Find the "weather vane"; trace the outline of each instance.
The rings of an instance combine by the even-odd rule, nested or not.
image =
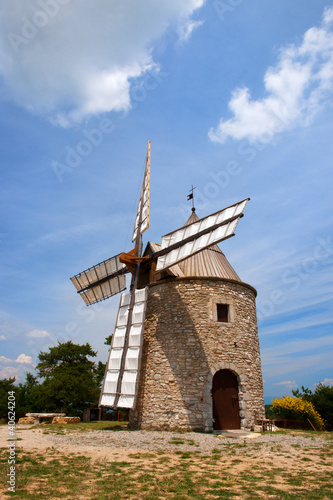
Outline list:
[[[192,199],[192,212],[195,212],[194,201],[194,189],[196,189],[196,187],[193,187],[193,184],[192,187],[190,190],[190,194],[187,195],[187,200],[190,201],[188,200]]]

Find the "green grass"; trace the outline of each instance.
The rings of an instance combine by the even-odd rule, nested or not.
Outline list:
[[[314,472],[311,477],[303,475],[303,471],[290,473],[281,467],[268,470],[263,465],[255,470],[251,468],[241,471],[233,471],[232,467],[226,469],[223,457],[212,466],[196,453],[179,452],[162,457],[156,454],[139,453],[131,456],[131,460],[116,462],[94,461],[87,457],[64,454],[56,451],[52,456],[45,457],[43,453],[18,451],[17,456],[17,494],[20,499],[36,500],[44,498],[61,499],[74,499],[80,498],[110,500],[124,499],[139,500],[157,500],[165,498],[184,500],[195,500],[239,498],[250,499],[266,498],[270,495],[278,499],[307,499],[311,500],[329,498],[333,497],[332,474]],[[1,464],[6,462],[7,450],[1,449]],[[241,464],[242,460],[232,459],[232,465]],[[284,488],[279,487],[283,475]],[[3,492],[4,499],[12,493]]]
[[[170,444],[179,445],[185,444],[185,440],[183,439],[178,438],[174,437],[169,441]]]
[[[82,422],[75,424],[37,424],[30,427],[30,429],[36,429],[41,430],[45,434],[69,434],[84,433],[94,431],[114,431],[125,430],[131,432],[127,427],[128,423],[127,422],[107,421],[97,421],[95,422]],[[21,426],[17,426],[17,430],[19,430]]]
[[[176,437],[172,437],[172,438],[169,442],[170,444],[179,445],[183,445],[199,447],[199,445],[192,439],[188,439]]]

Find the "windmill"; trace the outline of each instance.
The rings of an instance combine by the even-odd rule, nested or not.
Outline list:
[[[129,293],[123,293],[120,302],[100,398],[100,406],[135,409],[139,383],[146,309],[149,287],[141,284],[148,281],[141,278],[149,270],[148,284],[173,266],[233,236],[238,222],[249,199],[248,198],[176,230],[163,236],[160,248],[147,257],[142,257],[142,234],[149,226],[150,182],[150,141],[149,141],[143,182],[135,222],[132,240],[136,247],[128,253],[121,253],[90,268],[72,277],[72,282],[87,305],[97,303],[123,291],[126,289],[126,273],[130,272],[132,276]]]

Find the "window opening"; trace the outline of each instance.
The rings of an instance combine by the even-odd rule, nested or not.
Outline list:
[[[220,322],[228,322],[229,318],[228,319],[229,313],[229,306],[226,304],[217,304],[217,321]]]

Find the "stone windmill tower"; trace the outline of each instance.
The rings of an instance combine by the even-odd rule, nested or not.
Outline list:
[[[141,373],[136,408],[130,412],[130,425],[134,428],[146,428],[167,429],[186,428],[210,430],[215,429],[249,429],[254,423],[255,417],[264,417],[265,411],[255,303],[256,290],[241,280],[216,244],[173,266],[150,282],[145,324]],[[148,243],[145,254],[150,255],[159,250],[159,245]],[[200,220],[192,208],[192,213],[185,226]]]
[[[216,243],[232,236],[248,199],[199,220],[194,208],[184,227],[162,237],[162,246],[149,242],[142,257],[142,234],[149,225],[150,142],[149,145],[145,173],[133,236],[136,246],[131,252],[113,257],[71,278],[87,305],[100,301],[125,289],[125,272],[132,272],[131,292],[122,295],[104,379],[100,402],[101,406],[130,408],[130,427],[142,429],[173,429],[186,428],[206,430],[221,429],[249,429],[258,417],[265,417],[263,389],[255,303],[256,292],[254,288],[242,282]]]

